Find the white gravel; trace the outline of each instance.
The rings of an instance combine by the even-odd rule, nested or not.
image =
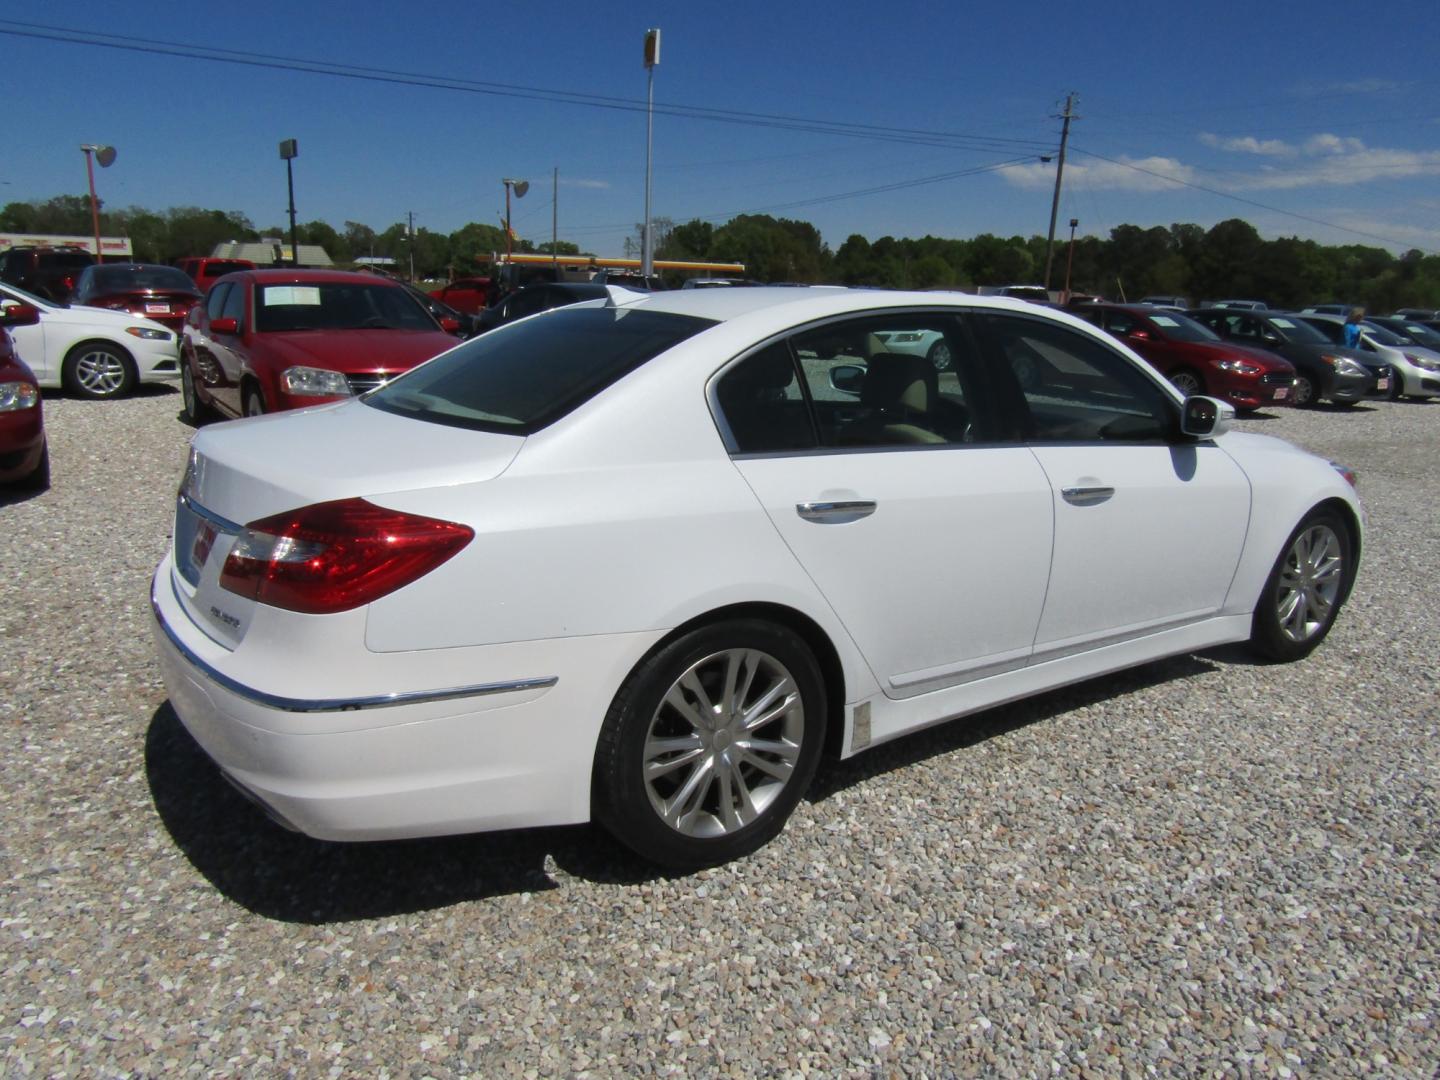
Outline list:
[[[747,861],[686,878],[661,878],[587,827],[369,846],[324,845],[278,831],[223,784],[172,715],[152,657],[146,587],[165,544],[189,429],[178,421],[179,393],[156,391],[112,404],[47,397],[55,486],[34,499],[0,498],[0,853],[0,1052],[5,1076],[893,1076],[993,1075],[1434,1076],[1440,1067],[1440,771],[1436,669],[1440,646],[1440,404],[1381,403],[1352,410],[1282,411],[1238,425],[1281,435],[1356,467],[1371,526],[1359,584],[1328,643],[1292,667],[1256,666],[1235,648],[1179,658],[964,720],[843,763],[828,763],[782,838]]]

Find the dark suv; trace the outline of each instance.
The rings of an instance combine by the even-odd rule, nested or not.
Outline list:
[[[96,261],[85,249],[69,247],[14,247],[0,255],[0,279],[42,298],[63,303],[68,299],[81,272]]]

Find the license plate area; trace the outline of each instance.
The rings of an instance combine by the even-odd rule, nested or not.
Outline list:
[[[148,302],[144,305],[146,314],[167,314],[171,311],[168,303],[160,303]]]
[[[189,499],[182,496],[177,502],[174,542],[174,563],[182,578],[193,588],[199,587],[207,563],[218,539],[223,536],[233,538],[235,532],[226,528],[227,524],[200,512]],[[228,550],[228,544],[221,546]]]
[[[1282,387],[1277,389],[1274,394],[1274,400],[1278,401],[1287,398],[1289,393],[1289,388]]]
[[[1377,391],[1384,391],[1389,389],[1390,385],[1390,378],[1383,376],[1377,380],[1376,387]]]

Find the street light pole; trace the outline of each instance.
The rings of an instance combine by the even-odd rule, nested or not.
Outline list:
[[[92,213],[92,220],[95,248],[96,262],[100,264],[103,260],[98,212],[98,201],[95,187],[93,161],[98,160],[102,168],[107,167],[114,162],[116,155],[115,147],[93,144],[82,144],[80,148],[86,154],[88,184]]]
[[[647,114],[647,130],[644,220],[642,241],[642,276],[648,280],[653,271],[653,243],[651,217],[653,128],[653,99],[654,69],[660,61],[661,30],[654,27],[646,32],[644,51],[644,63],[648,73]]]
[[[1075,231],[1079,223],[1078,218],[1071,218],[1069,223],[1070,229],[1070,236],[1064,287],[1064,298],[1067,303],[1070,299],[1071,277],[1075,239]]]
[[[294,198],[292,161],[298,154],[298,143],[294,138],[280,141],[279,148],[280,157],[286,161],[287,170],[288,208],[290,227],[290,238],[292,250],[292,266],[298,267],[298,252],[296,214]]]

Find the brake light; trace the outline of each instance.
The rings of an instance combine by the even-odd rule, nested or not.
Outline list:
[[[317,504],[252,522],[240,533],[221,572],[220,583],[225,589],[268,605],[309,614],[328,614],[361,607],[409,584],[443,564],[473,539],[473,530],[464,525],[383,508],[358,498]]]

